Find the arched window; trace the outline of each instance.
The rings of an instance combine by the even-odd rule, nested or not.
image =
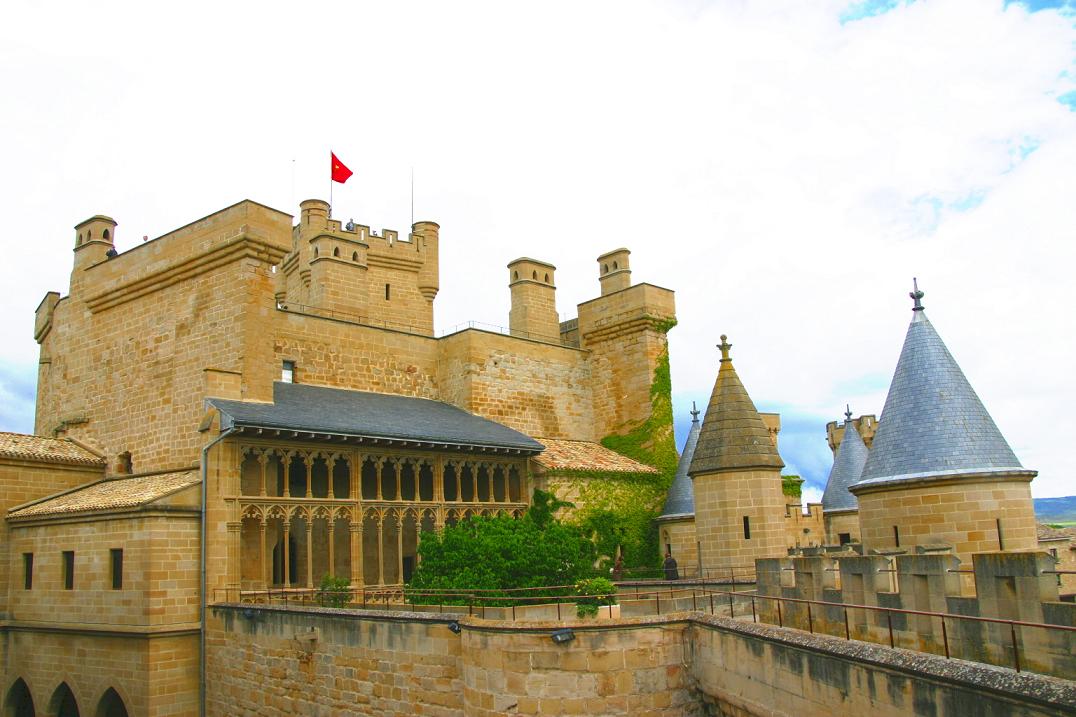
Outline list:
[[[519,279],[519,275],[518,271],[514,271],[513,274],[513,278],[514,280],[518,280]]]
[[[602,272],[603,274],[608,273],[609,269],[608,264],[603,264],[602,267]]]
[[[80,713],[74,696],[71,690],[64,681],[55,690],[49,704],[49,714],[59,717],[80,717]]]
[[[98,705],[95,717],[128,717],[128,712],[122,699],[113,688],[109,688],[102,697]]]
[[[82,234],[78,232],[76,246],[80,246],[82,242]]]
[[[549,275],[547,272],[544,276],[544,279],[545,283],[549,283],[550,279]]]
[[[313,254],[314,258],[317,258],[319,254],[318,248],[316,247],[315,246]]]
[[[110,237],[110,233],[108,229],[103,230],[103,238],[107,241]]]
[[[334,257],[338,257],[340,256],[340,252],[338,247],[334,247],[333,251],[333,255]]]
[[[358,256],[357,251],[352,253],[352,261],[357,262],[358,260]]]
[[[618,264],[615,260],[613,263],[613,269],[614,271],[618,269]]]
[[[36,713],[31,693],[22,678],[18,678],[9,690],[4,702],[5,710],[4,715],[11,717],[35,717]]]
[[[537,273],[536,271],[532,271],[532,278],[533,280],[537,280]]]

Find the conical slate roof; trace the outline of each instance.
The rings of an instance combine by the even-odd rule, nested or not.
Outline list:
[[[688,470],[694,455],[700,431],[699,413],[693,406],[692,414],[693,418],[691,426],[683,452],[680,458],[674,479],[670,487],[663,511],[659,519],[695,515],[693,483],[688,474]]]
[[[923,311],[920,301],[923,295],[916,286],[913,315],[859,486],[904,479],[986,472],[1025,471]]]
[[[688,472],[690,476],[720,471],[772,468],[779,469],[784,465],[770,438],[769,432],[738,376],[729,357],[731,345],[727,343],[727,337],[723,335],[721,344],[722,358],[718,374]]]
[[[860,480],[868,454],[868,450],[854,424],[850,410],[846,413],[843,436],[838,448],[822,499],[823,511],[858,510],[858,500],[847,488]]]

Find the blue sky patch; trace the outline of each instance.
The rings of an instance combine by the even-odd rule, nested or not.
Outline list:
[[[1059,102],[1068,107],[1072,111],[1076,111],[1076,90],[1061,95],[1057,98]]]
[[[1011,5],[1020,5],[1024,7],[1032,13],[1044,10],[1058,10],[1063,14],[1076,14],[1076,0],[1005,0],[1004,5],[1006,8]]]
[[[910,4],[913,0],[860,0],[849,5],[840,13],[839,22],[843,24],[884,14],[904,5]]]

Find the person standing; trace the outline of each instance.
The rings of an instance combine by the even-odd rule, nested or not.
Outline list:
[[[679,580],[678,570],[678,566],[670,551],[666,553],[666,556],[663,565],[665,576],[665,580],[673,581],[674,580]]]

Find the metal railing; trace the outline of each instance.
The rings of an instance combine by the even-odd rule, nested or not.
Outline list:
[[[884,616],[889,648],[898,648],[897,633],[909,631],[894,628],[894,616],[916,616],[940,620],[945,659],[953,659],[949,626],[956,621],[1006,626],[1012,651],[1012,668],[1019,673],[1026,667],[1021,658],[1020,638],[1023,630],[1032,629],[1076,634],[1076,627],[1055,624],[799,598],[762,595],[752,592],[718,589],[702,584],[686,587],[681,581],[636,581],[617,583],[618,593],[609,595],[579,595],[573,586],[564,585],[514,589],[418,590],[399,585],[327,590],[315,588],[276,588],[264,590],[217,589],[215,599],[219,602],[258,603],[262,602],[301,606],[335,604],[346,608],[386,609],[395,604],[461,614],[464,607],[469,615],[486,617],[487,611],[496,608],[503,619],[517,620],[521,609],[539,607],[548,607],[560,621],[565,617],[564,609],[585,601],[600,601],[599,614],[607,609],[609,619],[620,615],[620,607],[630,601],[654,601],[653,615],[685,611],[688,598],[693,612],[722,613],[733,619],[747,620],[749,608],[751,621],[798,629],[789,619],[789,605],[805,609],[807,632],[839,636],[831,632],[816,630],[818,608],[842,610],[844,639],[854,640],[849,611],[857,610]],[[760,602],[776,606],[776,623],[761,619]],[[866,642],[886,644],[871,638],[868,631]]]

